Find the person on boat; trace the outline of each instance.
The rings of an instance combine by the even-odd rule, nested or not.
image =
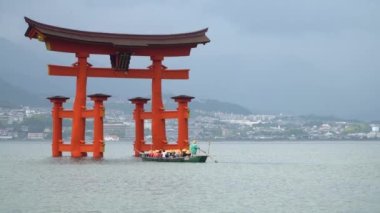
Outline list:
[[[198,146],[196,141],[194,140],[190,145],[190,149],[191,155],[195,156],[197,153],[198,149],[200,149]]]
[[[158,150],[154,153],[156,154],[152,157],[159,158],[162,156],[162,155],[160,150]]]
[[[164,149],[162,152],[162,158],[166,158],[168,154],[167,153]]]
[[[175,157],[177,158],[182,156],[182,154],[181,150],[175,150]]]

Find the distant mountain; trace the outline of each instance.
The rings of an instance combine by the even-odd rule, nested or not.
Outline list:
[[[20,88],[10,84],[4,80],[0,79],[0,92],[1,90],[0,99],[0,107],[14,107],[22,105],[35,106],[45,106],[47,105],[46,100],[43,100],[44,98],[24,90]]]
[[[192,111],[196,110],[200,110],[208,112],[220,112],[236,114],[240,114],[244,115],[251,114],[251,111],[244,107],[237,104],[215,100],[205,99],[193,99],[190,103],[190,108]],[[124,101],[116,101],[111,98],[106,103],[106,108],[111,109],[115,109],[130,113],[134,110],[134,106],[128,102]],[[164,95],[164,101],[163,99],[166,110],[176,109],[177,105],[174,100],[172,100],[168,95]],[[145,109],[150,110],[151,106],[149,101],[145,108]]]
[[[70,88],[67,83],[71,83],[69,78],[58,78],[49,76],[47,72],[47,64],[59,62],[53,58],[52,52],[47,52],[43,46],[36,51],[28,46],[23,46],[15,44],[7,40],[0,38],[0,72],[2,80],[16,86],[21,89],[37,94],[44,94],[45,96],[52,95],[62,95],[62,92],[67,95],[70,91],[67,89]]]
[[[240,114],[244,115],[251,114],[251,111],[244,107],[240,105],[232,103],[224,102],[216,100],[204,99],[206,100],[194,100],[191,104],[192,109],[214,112],[220,112],[236,114]]]
[[[199,99],[195,97],[190,103],[190,106],[192,110],[200,110],[210,112],[220,112],[238,114],[246,115],[247,114],[251,114],[252,112],[248,109],[238,104],[234,103],[228,102],[212,99]],[[171,99],[171,97],[176,95],[170,94],[164,94],[164,98],[163,96],[165,107],[170,108],[175,108],[178,106],[177,105],[174,100]]]

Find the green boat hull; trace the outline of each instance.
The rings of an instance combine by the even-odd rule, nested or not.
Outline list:
[[[208,156],[207,155],[203,155],[201,156],[195,156],[188,158],[190,159],[185,159],[184,162],[197,163],[202,163],[206,162]]]
[[[180,157],[178,158],[156,158],[144,156],[141,156],[142,160],[145,161],[165,162],[181,162],[198,163],[205,163],[207,159],[208,156],[207,155],[203,155],[201,156],[193,156],[189,158]]]

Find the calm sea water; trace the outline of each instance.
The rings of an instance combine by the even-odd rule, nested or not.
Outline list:
[[[50,142],[0,142],[0,212],[380,212],[380,142],[272,142],[258,143],[246,142],[212,143],[210,151],[215,159],[202,164],[143,162],[139,159],[132,157],[132,144],[124,142],[106,144],[105,160],[95,161],[90,158],[77,160],[68,157],[50,158]],[[208,145],[201,142],[201,147],[207,150]]]

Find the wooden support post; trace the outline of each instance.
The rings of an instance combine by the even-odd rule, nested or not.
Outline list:
[[[162,73],[164,69],[162,64],[163,58],[162,56],[151,56],[152,64],[151,68],[153,72],[152,85],[152,137],[153,149],[162,149],[167,142],[166,136],[165,123],[165,119],[163,119],[164,107],[162,99]]]
[[[93,152],[93,158],[98,159],[99,159],[103,157],[104,147],[104,132],[103,125],[104,111],[105,111],[103,103],[105,101],[110,97],[112,97],[110,95],[102,94],[95,94],[91,95],[87,95],[92,101],[94,101],[94,121]]]
[[[143,145],[145,144],[144,137],[144,118],[143,120],[142,115],[144,112],[144,104],[146,104],[150,99],[143,98],[139,97],[135,97],[137,98],[129,99],[133,104],[135,104],[134,116],[135,124],[135,134],[134,153],[135,157],[139,157],[141,152],[147,150],[142,150]]]
[[[48,99],[53,103],[52,114],[52,156],[54,157],[58,157],[62,156],[62,152],[59,148],[61,143],[62,143],[62,119],[59,114],[63,111],[63,107],[62,106],[65,101],[70,98],[62,96],[52,96],[54,97],[50,97],[46,98]]]
[[[194,97],[182,95],[178,96],[172,97],[178,104],[178,109],[177,107],[178,113],[178,140],[177,145],[179,149],[188,149],[189,145],[188,126],[189,111],[188,104]]]
[[[87,57],[90,55],[86,53],[77,53],[76,56],[78,58],[78,62],[76,66],[77,68],[76,92],[73,109],[72,133],[71,142],[72,148],[71,152],[71,156],[75,158],[81,157],[86,155],[86,153],[80,151],[80,146],[84,144],[85,138],[85,119],[82,115],[86,108],[86,97],[87,75],[87,67],[88,69]]]

